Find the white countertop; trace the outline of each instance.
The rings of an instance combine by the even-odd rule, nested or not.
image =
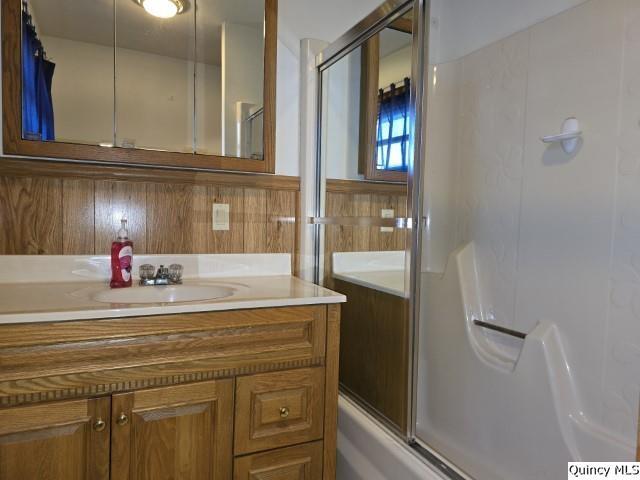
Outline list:
[[[109,290],[108,280],[95,273],[103,268],[93,268],[88,275],[85,265],[102,265],[106,257],[46,257],[42,258],[10,257],[0,257],[0,268],[11,267],[21,268],[15,283],[7,283],[6,278],[0,285],[0,324],[65,321],[74,320],[172,314],[196,312],[338,303],[346,302],[345,296],[295,277],[289,274],[290,259],[288,255],[271,256],[265,255],[205,255],[177,258],[185,263],[185,285],[222,286],[234,290],[230,296],[218,299],[188,302],[123,304],[119,303],[103,303],[95,300],[95,295]],[[217,276],[214,272],[200,270],[197,276],[189,275],[187,268],[191,263],[201,265],[209,263],[219,266],[223,263],[229,267],[221,270]],[[25,275],[24,271],[41,273],[46,278],[46,282],[26,281],[37,277]],[[160,261],[167,263],[164,257],[144,256],[141,260],[159,265]],[[134,285],[130,289],[164,288],[136,286],[134,278]],[[53,265],[62,272],[59,276],[50,270]],[[74,265],[74,274],[69,274],[68,265]],[[230,272],[242,272],[242,276],[230,276]],[[48,261],[38,267],[38,261]]]
[[[210,279],[199,280],[191,279],[185,281],[184,285],[216,285],[232,287],[236,292],[227,298],[194,302],[185,302],[150,304],[104,304],[91,299],[96,292],[110,288],[106,284],[99,282],[79,282],[0,284],[0,324],[15,323],[44,322],[184,313],[318,304],[339,303],[346,301],[345,296],[289,275],[281,276],[226,278],[218,280]],[[163,288],[133,286],[132,288]]]
[[[352,283],[396,296],[405,298],[405,251],[374,251],[372,252],[334,252],[333,257],[333,278]]]

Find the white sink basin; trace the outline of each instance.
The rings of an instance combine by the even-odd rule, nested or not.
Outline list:
[[[133,304],[189,302],[196,301],[213,300],[227,297],[232,295],[235,291],[232,287],[213,285],[171,285],[169,286],[155,286],[135,287],[116,289],[102,290],[92,295],[92,299],[102,303]]]

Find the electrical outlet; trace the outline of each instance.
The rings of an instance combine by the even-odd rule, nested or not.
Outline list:
[[[381,209],[381,218],[387,219],[391,218],[391,219],[395,218],[394,211],[393,209]],[[395,228],[391,227],[380,227],[380,232],[389,233],[393,232]]]
[[[230,205],[221,203],[212,203],[212,231],[228,231],[230,228]]]

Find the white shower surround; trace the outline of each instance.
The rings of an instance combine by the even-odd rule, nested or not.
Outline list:
[[[636,0],[591,0],[453,62],[432,66],[427,148],[426,209],[431,224],[424,243],[423,272],[443,273],[452,250],[474,241],[485,317],[513,329],[531,332],[541,320],[556,325],[585,415],[596,428],[633,446],[637,429],[640,373],[640,87],[640,3]],[[559,146],[545,146],[538,138],[556,131],[563,120],[571,115],[581,119],[585,138],[578,152],[568,157]],[[420,390],[439,388],[426,379],[422,370]],[[428,411],[425,407],[417,414],[423,426],[429,424]],[[465,431],[452,428],[449,441],[464,437]],[[438,361],[421,348],[421,362]],[[445,302],[447,297],[427,298],[429,302]],[[490,406],[478,404],[478,417]],[[495,402],[502,401],[500,390],[495,392]],[[470,384],[465,394],[474,395]],[[451,376],[451,382],[465,382]]]
[[[473,319],[491,320],[486,318],[475,246],[471,242],[453,255],[444,274],[423,274],[423,296],[424,310],[430,321],[425,324],[423,337],[430,355],[420,366],[428,381],[425,394],[419,397],[418,429],[421,439],[447,457],[478,480],[533,480],[557,478],[566,468],[567,461],[628,461],[633,459],[635,450],[633,444],[601,427],[584,413],[583,398],[579,395],[558,326],[542,318],[523,340],[518,340],[475,326]]]

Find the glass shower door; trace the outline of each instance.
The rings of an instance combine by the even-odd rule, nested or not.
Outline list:
[[[592,0],[494,2],[487,0],[432,0],[425,176],[424,180],[426,228],[423,241],[416,416],[416,435],[420,443],[442,455],[478,480],[529,480],[563,478],[569,461],[633,461],[637,436],[640,359],[640,325],[635,308],[640,291],[635,259],[640,253],[637,232],[639,178],[637,137],[640,7],[637,2]],[[562,133],[576,139],[573,143],[547,137]]]
[[[340,363],[340,383],[342,392],[402,434],[406,432],[409,419],[410,345],[410,327],[407,289],[405,285],[405,253],[410,232],[407,228],[407,180],[412,122],[412,106],[410,98],[412,60],[411,1],[391,19],[384,28],[335,62],[321,70],[320,204],[322,212],[316,222],[321,224],[318,276],[322,285],[347,295],[348,300],[342,309]]]

